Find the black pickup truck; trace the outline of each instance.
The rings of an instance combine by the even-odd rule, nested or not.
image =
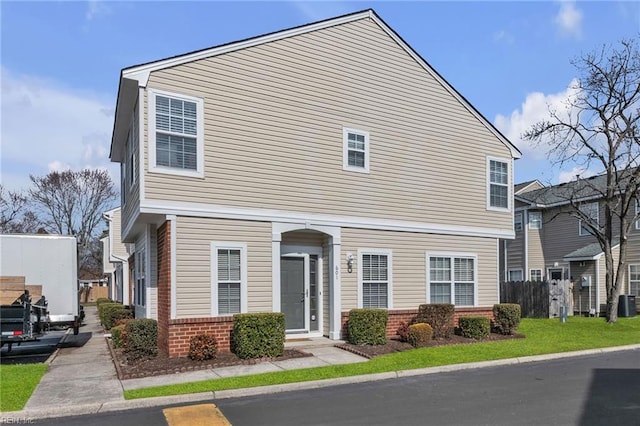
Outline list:
[[[24,294],[11,305],[4,305],[0,306],[0,347],[7,345],[10,352],[13,344],[36,340],[48,331],[49,325],[49,316],[47,308],[47,301],[43,295],[34,304],[28,290],[25,290]]]

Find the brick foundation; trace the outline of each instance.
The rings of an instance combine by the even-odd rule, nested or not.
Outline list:
[[[410,309],[408,310],[388,310],[388,319],[386,331],[387,337],[391,338],[396,336],[396,332],[401,322],[409,323],[411,321],[418,315],[418,309]],[[471,307],[467,308],[456,308],[454,314],[454,324],[457,328],[459,318],[465,316],[481,316],[486,317],[493,321],[493,314],[492,307]],[[348,332],[347,323],[349,315],[349,312],[342,312],[341,318],[342,328],[342,339],[348,339]]]
[[[217,339],[218,345],[218,351],[225,352],[230,351],[231,339],[231,335],[233,327],[233,316],[226,317],[204,318],[193,318],[170,320],[168,326],[168,355],[171,357],[184,357],[188,355],[190,339],[193,335],[204,334],[212,335]]]

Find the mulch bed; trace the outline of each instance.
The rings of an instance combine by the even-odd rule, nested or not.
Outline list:
[[[134,361],[128,360],[122,349],[113,348],[111,339],[107,339],[118,377],[121,380],[169,374],[174,374],[222,367],[242,365],[253,365],[263,362],[276,361],[313,356],[311,354],[291,349],[285,349],[284,356],[254,359],[242,359],[229,352],[218,353],[216,359],[204,361],[195,361],[188,358],[170,358],[161,354],[154,358]],[[382,355],[413,349],[410,344],[396,339],[389,339],[386,345],[353,345],[348,343],[335,345],[339,348],[370,359]],[[449,338],[435,339],[428,343],[425,347],[432,347],[449,345],[470,344],[482,342],[524,338],[520,334],[506,335],[491,333],[489,337],[478,340],[466,338],[455,334]]]

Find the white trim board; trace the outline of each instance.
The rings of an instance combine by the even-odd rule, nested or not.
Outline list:
[[[461,226],[407,221],[398,221],[376,218],[326,215],[310,213],[251,208],[238,208],[219,205],[207,204],[144,200],[140,202],[139,214],[148,214],[184,216],[265,221],[298,224],[305,224],[305,227],[311,229],[319,227],[348,227],[353,228],[452,235],[494,238],[515,239],[513,228],[507,229]],[[293,228],[299,229],[298,225]]]

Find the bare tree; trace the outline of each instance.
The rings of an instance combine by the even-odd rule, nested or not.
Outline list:
[[[29,207],[29,201],[26,195],[22,192],[9,190],[0,184],[0,233],[32,233],[36,232],[40,224],[39,219]]]
[[[623,283],[628,246],[628,236],[638,218],[634,211],[640,183],[640,132],[638,126],[640,119],[640,56],[637,39],[622,40],[618,46],[604,47],[600,50],[586,54],[572,62],[581,75],[573,87],[574,93],[567,101],[567,109],[562,111],[550,111],[550,119],[536,123],[523,137],[540,145],[549,144],[548,157],[557,164],[577,164],[586,168],[597,167],[603,170],[602,179],[583,179],[567,187],[565,196],[571,207],[569,214],[581,220],[584,227],[595,236],[604,253],[606,268],[607,321],[616,322],[618,299]],[[585,204],[597,200],[604,206],[604,215],[598,222],[585,208]],[[619,256],[617,262],[614,255],[614,247],[619,244]]]
[[[71,171],[53,172],[41,177],[30,175],[33,187],[29,192],[32,202],[37,206],[47,230],[56,233],[76,236],[79,247],[79,259],[80,268],[89,267],[94,263],[92,251],[101,231],[98,226],[102,224],[102,213],[112,207],[117,196],[114,184],[107,172],[103,170],[96,170],[85,169],[78,171]]]

